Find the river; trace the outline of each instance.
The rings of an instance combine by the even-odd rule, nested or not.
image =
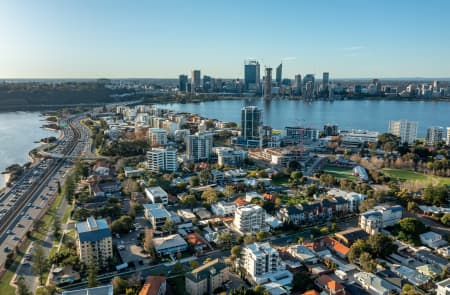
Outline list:
[[[41,120],[44,119],[39,112],[8,112],[4,113],[0,113],[0,137],[1,141],[0,148],[0,171],[3,172],[5,168],[15,163],[24,164],[30,160],[27,152],[40,145],[36,141],[49,136],[57,136],[57,133],[53,131],[40,128],[45,122]],[[0,174],[0,188],[4,187],[4,175]]]
[[[348,129],[364,129],[374,131],[387,132],[389,120],[405,119],[418,121],[418,137],[425,137],[427,127],[435,126],[450,127],[450,102],[436,101],[410,101],[388,100],[347,100],[306,102],[299,100],[278,100],[266,101],[259,99],[243,99],[241,100],[223,100],[181,104],[180,103],[158,104],[158,107],[200,114],[205,117],[218,119],[224,121],[232,121],[240,124],[240,110],[243,106],[254,105],[260,107],[263,111],[264,124],[269,125],[276,129],[284,129],[285,126],[300,125],[322,129],[324,124],[329,123],[337,124],[341,130]]]

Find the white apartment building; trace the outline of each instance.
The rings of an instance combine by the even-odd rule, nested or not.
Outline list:
[[[96,219],[93,217],[89,217],[86,221],[77,223],[76,226],[77,235],[76,240],[77,250],[80,261],[86,264],[93,263],[99,265],[106,265],[108,258],[113,257],[112,240],[111,232],[105,219]]]
[[[152,228],[156,230],[161,230],[163,225],[165,224],[167,219],[171,220],[170,219],[170,213],[165,208],[163,204],[159,203],[154,203],[156,204],[145,204],[143,205],[144,209],[144,215],[147,220],[149,220],[152,225]]]
[[[173,148],[152,148],[149,152],[148,150],[146,155],[147,159],[147,169],[154,173],[158,173],[164,171],[174,172],[177,171],[178,167],[177,154],[177,150]]]
[[[362,201],[366,199],[366,195],[365,194],[361,194],[354,192],[349,192],[338,189],[332,189],[327,192],[327,194],[336,197],[341,197],[348,201],[349,203],[349,210],[352,212],[358,211],[359,205],[360,205]]]
[[[200,134],[196,134],[187,136],[185,140],[186,146],[186,155],[188,160],[196,162],[209,159],[211,155],[212,148],[213,142],[213,134],[209,133]]]
[[[259,232],[260,231],[264,231],[268,228],[265,223],[265,210],[261,207],[257,205],[252,204],[250,205],[242,206],[236,208],[235,215],[233,223],[234,228],[242,234]]]
[[[444,137],[444,132],[442,127],[435,126],[427,129],[426,142],[426,144],[432,146],[442,142]]]
[[[155,204],[156,203],[168,204],[168,196],[167,192],[162,189],[162,188],[158,186],[159,187],[151,187],[145,188],[145,192],[146,196],[150,199],[151,202]]]
[[[401,142],[406,142],[409,144],[413,144],[417,137],[418,123],[417,121],[400,120],[398,121],[390,121],[389,123],[389,127],[388,132],[397,136],[400,137]]]
[[[214,214],[218,216],[230,216],[234,214],[236,210],[236,204],[233,202],[225,202],[221,201],[211,205],[211,209]]]
[[[151,128],[148,130],[148,134],[149,142],[150,146],[153,147],[163,146],[167,144],[167,134],[165,130],[160,128]]]
[[[359,221],[359,225],[363,230],[372,235],[377,233],[383,228],[393,226],[402,218],[402,214],[403,208],[399,205],[392,206],[392,207],[380,205],[375,207],[371,210],[364,213],[360,215]]]
[[[446,145],[450,145],[450,127],[447,127],[446,130]]]
[[[436,289],[436,295],[449,295],[450,293],[450,278],[448,278],[444,280],[436,283],[437,288]]]
[[[217,148],[213,148],[213,149],[217,155],[218,161],[218,165],[222,166],[226,166],[235,167],[241,166],[242,162],[247,158],[247,151],[243,150],[235,150],[231,148],[225,147],[219,147]]]
[[[280,283],[280,285],[289,285],[292,281],[292,274],[285,269],[285,265],[283,264],[279,255],[278,251],[271,247],[269,243],[254,243],[245,246],[242,251],[242,265],[251,279],[256,284],[263,284],[269,282]]]

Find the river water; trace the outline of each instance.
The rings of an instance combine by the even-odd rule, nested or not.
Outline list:
[[[264,124],[269,125],[276,129],[284,129],[285,126],[300,125],[322,129],[324,124],[329,123],[337,124],[341,130],[348,129],[364,129],[374,131],[387,132],[389,120],[405,119],[418,121],[418,137],[425,137],[427,127],[435,126],[450,127],[450,102],[381,100],[350,100],[305,102],[298,100],[278,100],[266,101],[259,99],[243,99],[241,100],[224,100],[182,104],[176,103],[157,105],[159,107],[200,114],[205,117],[218,119],[224,121],[232,121],[240,124],[240,110],[243,106],[254,105],[260,107],[263,111]]]
[[[0,171],[3,172],[5,168],[15,163],[24,164],[29,161],[28,152],[39,145],[36,141],[49,136],[57,136],[57,133],[53,131],[40,128],[46,122],[42,121],[46,117],[42,117],[39,112],[7,112],[5,113],[0,113]],[[4,175],[0,173],[0,188],[4,187]]]

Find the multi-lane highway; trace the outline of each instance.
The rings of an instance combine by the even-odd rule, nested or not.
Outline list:
[[[4,265],[6,259],[6,255],[16,247],[25,237],[27,231],[31,229],[34,222],[47,208],[57,193],[57,183],[62,182],[71,164],[68,160],[62,159],[52,159],[46,158],[35,165],[10,189],[0,198],[0,265]],[[75,158],[82,155],[86,152],[86,144],[89,140],[89,131],[79,123],[81,116],[76,116],[66,119],[67,127],[64,128],[57,146],[53,151]]]

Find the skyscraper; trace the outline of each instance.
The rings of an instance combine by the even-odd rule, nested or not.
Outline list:
[[[312,99],[314,94],[315,84],[315,78],[313,74],[308,74],[303,78],[303,82],[304,88],[305,90],[303,94],[306,100],[307,99]]]
[[[400,121],[390,121],[389,123],[389,127],[388,132],[397,136],[400,137],[400,141],[403,143],[404,142],[411,144],[416,140],[417,136],[418,122],[414,121],[402,120],[398,120]]]
[[[192,71],[191,80],[191,86],[192,92],[195,92],[199,87],[200,89],[201,83],[201,74],[200,70],[194,70]]]
[[[263,95],[265,99],[267,99],[271,98],[272,92],[272,68],[266,68],[265,71],[264,84]]]
[[[248,106],[241,109],[241,135],[244,139],[248,140],[248,139],[252,140],[259,139],[259,129],[262,124],[262,111],[255,106]]]
[[[322,85],[322,90],[324,91],[328,91],[329,83],[329,72],[323,72]]]
[[[443,141],[443,128],[434,126],[427,129],[426,141],[427,145],[433,146]]]
[[[276,82],[278,86],[281,84],[282,78],[282,63],[281,63],[277,66],[276,71]]]
[[[179,91],[184,92],[186,92],[188,87],[188,76],[186,75],[179,75]]]
[[[244,72],[245,86],[246,90],[258,90],[260,82],[260,64],[255,60],[250,60],[245,62],[244,68]]]
[[[297,74],[296,76],[295,74],[294,91],[295,95],[301,95],[302,91],[302,78],[301,74]]]

